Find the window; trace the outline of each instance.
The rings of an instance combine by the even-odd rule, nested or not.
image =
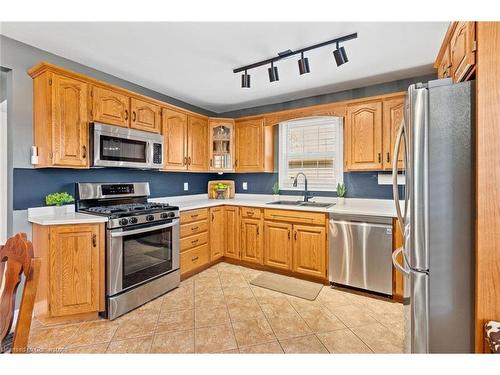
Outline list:
[[[279,186],[281,190],[303,190],[303,184],[296,188],[293,187],[293,179],[299,171],[305,173],[308,179],[308,190],[325,191],[335,191],[337,183],[343,183],[343,148],[342,117],[317,117],[286,122],[279,125],[279,152],[280,156],[279,165]]]

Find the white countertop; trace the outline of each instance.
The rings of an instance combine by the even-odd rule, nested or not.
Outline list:
[[[275,199],[272,195],[252,194],[236,194],[235,199],[226,199],[222,200],[214,199],[208,199],[207,194],[197,194],[199,195],[176,196],[156,198],[148,199],[152,202],[168,203],[179,207],[181,211],[225,205],[246,206],[264,208],[272,208],[302,211],[309,211],[329,213],[391,217],[397,217],[393,200],[345,198],[345,204],[337,204],[337,199],[333,197],[315,197],[311,201],[334,203],[336,204],[328,208],[314,207],[308,207],[267,204]],[[74,205],[65,205],[65,212],[58,212],[55,207],[41,207],[28,209],[28,222],[44,225],[82,224],[89,223],[100,223],[107,222],[107,217],[78,213],[74,212]],[[302,197],[296,196],[287,196],[281,195],[278,200],[298,200]]]

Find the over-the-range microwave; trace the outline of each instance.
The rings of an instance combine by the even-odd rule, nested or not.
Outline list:
[[[150,133],[133,129],[99,123],[93,123],[90,127],[90,142],[93,167],[122,167],[146,169],[158,169],[163,167],[163,138],[161,134]]]

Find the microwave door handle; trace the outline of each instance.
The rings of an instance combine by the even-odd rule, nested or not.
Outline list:
[[[151,163],[152,158],[151,157],[152,149],[154,148],[150,147],[150,145],[151,142],[149,141],[147,142],[146,143],[146,161],[147,165],[150,165]]]
[[[156,230],[168,228],[173,226],[178,225],[179,221],[180,220],[176,219],[171,223],[155,226],[150,226],[143,228],[125,231],[122,230],[118,232],[112,232],[111,235],[112,238],[123,237],[125,237],[129,235],[144,233]]]
[[[401,143],[401,141],[405,139],[403,134],[404,130],[404,118],[400,127],[397,134],[395,144],[393,156],[392,174],[393,180],[393,194],[396,210],[397,217],[402,231],[404,232],[404,227],[405,225],[401,210],[399,198],[398,179],[398,160],[399,150]],[[406,153],[406,147],[405,149],[405,155]],[[405,159],[406,162],[406,156]],[[405,175],[406,178],[406,172]],[[406,212],[406,206],[405,209]]]

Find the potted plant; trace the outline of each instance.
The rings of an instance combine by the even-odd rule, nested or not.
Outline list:
[[[275,182],[272,188],[273,198],[275,201],[279,200],[279,195],[280,191],[278,182]]]
[[[346,188],[344,183],[338,183],[337,186],[336,190],[337,194],[337,204],[341,205],[345,204],[345,198]]]
[[[220,182],[214,186],[214,190],[216,193],[216,199],[224,199],[225,197],[224,195],[228,188],[228,185]]]
[[[62,206],[73,202],[74,202],[74,200],[73,196],[72,196],[66,192],[58,192],[47,195],[45,198],[45,201],[46,205],[51,206],[55,206],[55,213],[58,214],[62,214],[66,212],[66,207]]]

